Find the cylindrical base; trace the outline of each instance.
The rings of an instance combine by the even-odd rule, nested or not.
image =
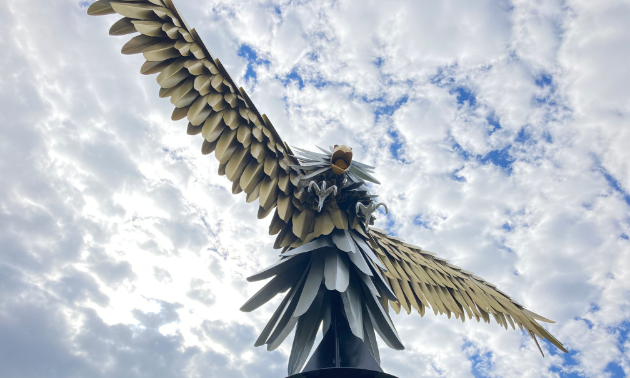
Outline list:
[[[325,368],[296,374],[286,378],[361,378],[398,378],[383,372],[354,368],[332,367],[334,368]]]

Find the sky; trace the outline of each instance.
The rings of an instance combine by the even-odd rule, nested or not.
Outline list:
[[[571,353],[559,353],[550,343],[542,342],[545,359],[526,334],[489,324],[414,313],[392,316],[406,349],[394,352],[380,342],[384,371],[402,377],[623,377],[630,374],[630,78],[630,1],[615,0],[581,1],[391,0],[252,1],[175,0],[185,18],[290,145],[308,149],[336,144],[353,146],[355,159],[375,166],[380,185],[371,187],[390,211],[379,215],[376,226],[438,255],[492,283],[531,310],[557,322],[545,326]],[[276,352],[252,346],[281,297],[248,315],[237,309],[265,283],[247,283],[245,278],[277,260],[267,220],[256,220],[257,206],[245,203],[244,194],[232,195],[230,182],[217,174],[217,160],[200,154],[201,138],[186,135],[186,121],[171,122],[172,104],[159,96],[155,77],[139,75],[142,55],[122,56],[119,49],[131,36],[111,37],[107,32],[118,16],[88,17],[86,0],[0,0],[0,311],[0,375],[13,378],[58,377],[187,377],[284,378],[292,336]]]

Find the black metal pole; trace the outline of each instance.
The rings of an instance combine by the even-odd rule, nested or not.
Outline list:
[[[330,326],[324,337],[301,373],[293,375],[288,378],[308,378],[312,377],[325,378],[397,378],[383,372],[380,366],[366,347],[363,340],[353,335],[347,320],[344,315],[343,303],[338,292],[333,291],[331,297],[331,321]]]
[[[334,291],[332,294],[331,322],[334,327],[335,341],[335,367],[339,368],[341,366],[340,362],[339,337],[338,323],[339,307],[339,300],[340,300],[338,292]]]

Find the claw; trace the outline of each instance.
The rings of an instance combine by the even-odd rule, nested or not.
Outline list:
[[[378,203],[375,208],[376,211],[380,206],[383,206],[385,209],[386,214],[388,214],[388,210],[387,206],[383,203]]]
[[[308,187],[308,192],[310,193],[312,187],[315,186],[315,194],[319,197],[318,206],[318,212],[321,212],[323,206],[326,199],[330,193],[334,192],[333,196],[337,196],[337,186],[334,185],[327,189],[327,185],[326,181],[322,181],[321,187],[314,181],[310,181]]]
[[[373,213],[382,205],[385,209],[386,214],[388,214],[388,210],[387,206],[383,203],[379,203],[377,204],[374,202],[370,202],[367,207],[362,203],[361,202],[357,202],[356,206],[356,210],[357,214],[361,214],[365,217],[365,221],[366,223],[370,222]]]
[[[308,191],[310,194],[312,186],[315,186],[316,190],[316,193],[320,191],[320,188],[315,181],[310,181],[308,187]],[[325,186],[325,181],[324,184]]]
[[[367,210],[366,206],[361,203],[362,202],[357,202],[356,207],[356,212],[359,213],[359,212],[363,213],[367,212]]]

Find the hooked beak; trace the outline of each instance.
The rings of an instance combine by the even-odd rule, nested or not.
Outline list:
[[[334,151],[331,158],[331,167],[333,171],[336,175],[341,175],[345,173],[349,168],[351,164],[352,160],[353,153],[351,148],[344,145],[339,146],[335,146]]]

